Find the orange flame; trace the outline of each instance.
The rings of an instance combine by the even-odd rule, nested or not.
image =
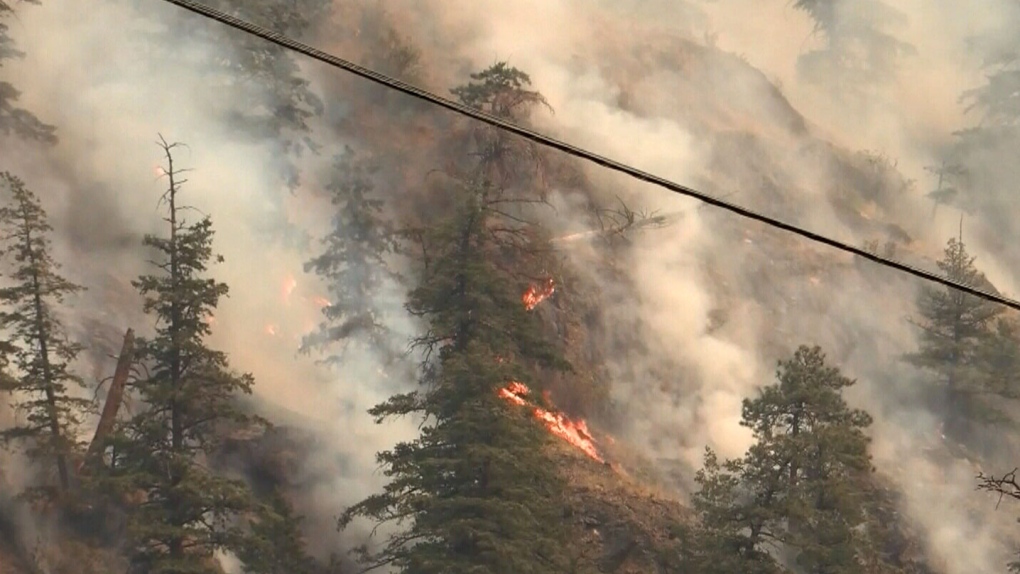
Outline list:
[[[573,421],[561,413],[555,413],[533,405],[534,416],[545,424],[546,428],[554,435],[564,440],[577,448],[593,459],[599,462],[604,462],[595,445],[595,441],[590,432],[585,421]],[[522,383],[514,381],[498,391],[500,397],[519,406],[524,406],[528,405],[526,398],[530,393],[530,389]]]
[[[532,283],[522,296],[522,301],[526,310],[530,311],[555,292],[555,284],[553,279],[549,277],[544,284],[540,286]]]

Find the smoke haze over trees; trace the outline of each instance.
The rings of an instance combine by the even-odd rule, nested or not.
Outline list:
[[[955,291],[931,286],[617,176],[374,86],[154,0],[0,2],[0,319],[0,430],[7,439],[0,461],[0,564],[17,572],[348,573],[376,563],[387,572],[792,572],[984,574],[1004,571],[1020,549],[1015,505],[995,505],[1020,457],[1016,432],[1020,328],[1015,313]],[[912,0],[527,2],[214,0],[214,7],[479,108],[799,225],[1014,298],[1017,294],[1016,99],[1019,11],[1014,1],[949,2]],[[112,432],[91,446],[125,330],[139,333]]]

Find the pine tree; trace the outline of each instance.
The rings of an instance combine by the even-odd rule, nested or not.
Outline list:
[[[463,155],[476,158],[478,162],[467,171],[473,175],[477,171],[486,182],[494,187],[507,189],[532,180],[537,175],[541,175],[542,163],[538,148],[532,143],[489,126],[483,126],[473,123],[466,138],[460,137],[459,141],[467,145]],[[545,98],[538,91],[530,90],[531,80],[527,74],[502,61],[480,72],[471,74],[472,81],[452,89],[451,93],[463,104],[509,121],[522,122],[536,106],[544,106],[551,109]]]
[[[701,489],[694,499],[706,524],[725,544],[723,548],[732,551],[762,572],[775,571],[763,556],[766,543],[781,542],[794,563],[805,572],[827,574],[860,572],[861,553],[866,550],[856,529],[866,526],[863,492],[857,485],[860,478],[871,471],[868,440],[863,431],[872,423],[869,414],[848,407],[840,393],[855,383],[827,364],[820,348],[801,346],[789,360],[780,361],[776,384],[766,387],[755,400],[744,399],[741,424],[751,429],[757,441],[742,460],[720,464],[710,450],[707,455],[705,469],[696,477]]]
[[[765,548],[771,540],[781,540],[781,533],[767,530],[769,514],[766,509],[758,509],[757,504],[770,501],[777,493],[771,490],[746,494],[742,480],[745,466],[742,460],[720,461],[712,449],[706,449],[704,466],[696,475],[695,480],[700,488],[694,499],[694,507],[702,521],[694,543],[692,570],[704,574],[723,574],[733,572],[744,572],[748,574],[778,574],[784,570]]]
[[[971,49],[982,57],[983,84],[963,92],[959,101],[973,117],[972,125],[954,134],[957,138],[951,151],[953,159],[967,168],[967,177],[961,181],[961,206],[969,212],[977,211],[989,226],[999,231],[1002,237],[1008,237],[1014,232],[1015,220],[1012,216],[1014,203],[1014,193],[1009,183],[1020,179],[1020,166],[1014,161],[1015,151],[1020,143],[1020,46],[1016,32],[1020,19],[1020,2],[1005,2],[1000,4],[995,28],[983,31],[981,36],[968,39]],[[1012,259],[1011,263],[1014,267],[1018,261]]]
[[[245,565],[245,574],[317,574],[321,570],[314,560],[307,554],[305,542],[300,529],[302,519],[295,514],[291,506],[279,492],[275,492],[270,495],[268,503],[256,513],[251,534],[237,553],[238,557]]]
[[[957,185],[966,175],[966,169],[961,165],[944,160],[937,166],[925,166],[924,170],[938,177],[936,188],[925,195],[933,201],[932,217],[934,218],[939,205],[947,205],[959,199],[960,192]]]
[[[0,135],[13,135],[47,144],[56,143],[55,128],[41,121],[30,112],[16,106],[21,93],[10,82],[0,81]],[[17,49],[9,35],[9,27],[6,21],[15,16],[14,5],[8,0],[0,0],[0,68],[6,60],[22,57],[24,54]],[[21,0],[26,3],[39,4],[39,0]]]
[[[501,194],[472,186],[463,192],[459,208],[445,220],[419,235],[424,259],[418,284],[409,297],[408,310],[427,324],[428,332],[415,343],[430,359],[424,364],[421,390],[395,396],[370,411],[379,423],[390,417],[413,415],[425,420],[420,437],[377,456],[391,481],[382,493],[368,498],[344,512],[341,527],[358,517],[402,527],[377,553],[361,548],[360,557],[367,565],[389,565],[401,572],[418,574],[515,573],[563,573],[569,562],[561,532],[560,479],[542,451],[549,436],[526,414],[511,408],[498,396],[498,390],[513,379],[541,391],[532,368],[535,364],[567,368],[543,338],[536,318],[524,310],[520,301],[520,278],[514,274],[514,263],[524,265],[526,247],[520,240],[520,232],[496,214]]]
[[[144,298],[144,309],[158,320],[154,338],[138,341],[136,356],[149,373],[132,385],[145,407],[126,423],[115,465],[113,477],[124,486],[141,492],[145,502],[131,509],[128,524],[128,550],[133,566],[147,573],[174,574],[216,572],[209,560],[216,549],[238,547],[245,538],[236,517],[253,508],[251,495],[245,484],[213,475],[201,465],[201,458],[213,451],[217,442],[217,424],[249,421],[234,405],[235,395],[250,392],[254,381],[249,375],[238,376],[230,371],[225,354],[208,348],[203,340],[211,333],[206,319],[229,290],[226,285],[204,276],[211,259],[213,231],[208,216],[189,224],[184,218],[185,208],[180,199],[181,171],[174,167],[172,150],[179,144],[169,144],[160,136],[160,144],[168,162],[164,172],[170,183],[162,199],[167,209],[167,236],[147,236],[144,243],[156,253],[156,274],[140,276],[134,283]]]
[[[1014,313],[997,317],[990,329],[991,333],[980,346],[977,359],[988,382],[988,392],[993,396],[1013,399],[1020,398],[1020,323]]]
[[[372,178],[377,169],[356,156],[349,147],[335,159],[333,179],[327,187],[335,210],[329,235],[323,239],[325,251],[305,264],[305,272],[313,271],[327,282],[330,300],[323,310],[325,320],[315,333],[305,338],[302,345],[303,350],[340,347],[339,352],[329,357],[327,361],[336,364],[340,362],[350,342],[361,340],[391,360],[397,353],[391,346],[378,297],[387,280],[397,278],[390,270],[386,256],[395,250],[395,237],[390,223],[382,213],[384,202],[376,197]]]
[[[995,385],[981,359],[982,347],[989,339],[995,319],[1002,313],[1002,308],[996,304],[950,288],[924,287],[917,302],[920,319],[914,323],[919,327],[919,350],[908,357],[909,361],[933,375],[932,383],[939,389],[941,402],[938,406],[944,418],[946,434],[958,440],[966,439],[972,423],[1001,420],[1003,414],[985,398]],[[974,264],[975,258],[969,255],[961,239],[953,238],[948,241],[942,260],[938,261],[938,267],[949,280],[973,287],[987,289],[991,285]]]
[[[1015,29],[1020,19],[1020,3],[1008,2],[1001,5],[999,29],[986,32],[985,36],[971,39],[972,46],[982,55],[982,66],[986,71],[984,85],[965,91],[961,96],[961,102],[967,104],[967,111],[978,111],[981,116],[980,124],[972,131],[962,132],[967,137],[1017,135],[1020,124],[1020,98],[1017,94],[1020,87],[1020,44],[1017,40]]]
[[[872,85],[892,80],[898,62],[905,56],[916,53],[912,46],[895,38],[888,29],[906,23],[906,17],[883,0],[795,0],[792,7],[807,14],[814,22],[814,32],[824,34],[824,48],[807,52],[797,59],[798,72],[810,81],[823,85],[830,84],[837,88],[839,98],[851,96],[861,99]]]
[[[181,41],[198,41],[211,49],[194,51],[201,56],[193,65],[206,72],[208,84],[230,95],[221,99],[231,106],[220,110],[223,119],[243,135],[246,141],[263,143],[273,147],[273,157],[285,183],[293,190],[301,182],[295,160],[307,152],[317,152],[319,146],[312,140],[311,123],[324,112],[324,104],[302,73],[294,54],[283,48],[259,38],[207,22],[179,10],[162,13],[143,3],[142,15],[156,18],[163,25],[162,42],[155,47],[177,62],[182,56]],[[301,39],[314,30],[314,24],[328,14],[330,2],[326,0],[206,0],[207,5],[292,38]],[[147,50],[154,49],[148,38]]]
[[[52,229],[47,221],[46,214],[38,199],[19,178],[3,171],[0,175],[0,184],[9,194],[6,205],[0,208],[0,227],[4,244],[4,254],[13,267],[12,275],[13,285],[0,289],[0,301],[5,307],[0,314],[0,323],[9,329],[16,343],[7,348],[18,372],[3,386],[18,399],[17,408],[24,416],[24,424],[2,431],[5,439],[28,440],[27,454],[38,462],[55,465],[58,479],[55,491],[65,495],[72,485],[71,458],[81,450],[77,432],[83,416],[92,406],[91,401],[73,396],[74,389],[85,387],[83,382],[69,367],[81,350],[81,346],[69,340],[57,312],[66,298],[83,290],[59,275],[59,265],[53,260],[48,236]],[[31,492],[54,495],[53,488],[47,485]]]

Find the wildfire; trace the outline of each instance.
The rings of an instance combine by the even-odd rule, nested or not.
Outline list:
[[[326,297],[317,296],[312,298],[313,303],[320,308],[325,308],[333,306],[330,301]]]
[[[604,462],[596,447],[595,442],[584,420],[574,421],[561,413],[555,413],[534,405],[529,405],[527,398],[531,391],[525,384],[512,380],[508,385],[497,392],[500,397],[518,406],[531,406],[535,417],[544,423],[547,429],[554,435],[566,441],[597,461]],[[532,284],[522,295],[522,303],[529,312],[555,292],[555,284],[553,279],[549,278],[541,285]],[[552,403],[546,390],[543,395],[547,403]],[[501,356],[497,356],[495,361],[502,363],[506,360]]]
[[[554,435],[564,440],[579,449],[591,458],[599,462],[604,462],[595,445],[595,442],[584,420],[574,421],[561,413],[555,413],[534,405],[530,405],[533,409],[534,416],[545,424],[546,428]],[[500,397],[519,406],[529,406],[526,398],[530,393],[530,389],[522,383],[514,381],[498,391]]]
[[[264,327],[264,331],[266,335],[272,336],[276,336],[277,334],[277,327],[272,324],[268,324]]]
[[[529,311],[533,309],[540,303],[552,295],[555,291],[555,284],[553,279],[549,278],[543,285],[536,285],[532,283],[522,296],[522,301],[525,307],[525,309]]]

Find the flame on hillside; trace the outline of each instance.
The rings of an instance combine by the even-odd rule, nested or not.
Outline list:
[[[508,385],[497,392],[500,397],[519,406],[531,407],[535,417],[541,421],[551,433],[574,446],[596,461],[604,462],[596,447],[595,442],[584,420],[575,421],[561,413],[555,413],[535,405],[530,405],[527,398],[531,391],[525,384],[512,380]],[[555,281],[550,277],[541,285],[532,284],[522,295],[522,303],[529,312],[555,292]],[[551,404],[550,394],[546,391],[542,394],[546,402]],[[506,360],[501,356],[496,356],[497,362],[502,363]]]
[[[554,279],[550,278],[541,285],[537,285],[533,284],[526,290],[522,296],[522,301],[525,307],[525,309],[529,311],[533,309],[540,303],[552,295],[555,291]]]
[[[552,434],[564,440],[577,448],[593,459],[599,462],[605,462],[596,447],[595,442],[584,420],[574,421],[561,413],[555,413],[534,405],[530,405],[526,397],[530,394],[530,389],[522,383],[514,381],[498,391],[500,397],[519,406],[531,406],[534,416],[541,421]]]

